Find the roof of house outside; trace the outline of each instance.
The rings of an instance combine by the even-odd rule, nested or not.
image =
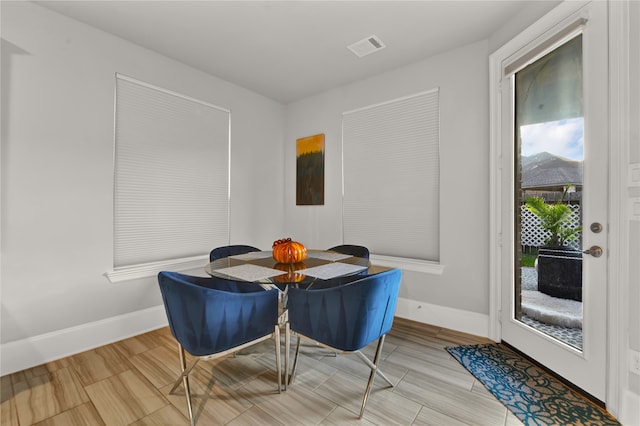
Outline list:
[[[545,152],[522,158],[522,188],[526,190],[539,189],[550,189],[558,188],[562,189],[565,185],[570,184],[578,187],[582,187],[582,161],[577,161],[571,160]]]

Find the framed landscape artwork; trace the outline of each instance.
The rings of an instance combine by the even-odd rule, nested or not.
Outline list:
[[[296,205],[324,205],[324,150],[325,134],[318,134],[311,136],[297,139],[296,148]]]

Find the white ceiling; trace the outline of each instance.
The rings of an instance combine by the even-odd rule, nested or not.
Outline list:
[[[47,1],[36,3],[243,87],[284,103],[289,103],[320,92],[378,74],[490,36],[511,18],[526,9],[531,1],[518,0],[480,1],[266,1],[88,1]],[[377,35],[388,47],[368,56],[359,59],[346,46],[371,35]]]

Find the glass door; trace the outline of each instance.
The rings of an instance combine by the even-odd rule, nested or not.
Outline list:
[[[608,118],[606,2],[592,2],[566,16],[558,16],[552,29],[536,35],[527,34],[529,41],[504,61],[500,107],[502,120],[500,147],[504,159],[500,179],[500,226],[503,232],[500,255],[501,339],[602,401],[605,397],[607,259],[606,255]]]

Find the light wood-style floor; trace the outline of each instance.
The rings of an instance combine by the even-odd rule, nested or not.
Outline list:
[[[273,341],[268,341],[243,351],[236,356],[200,363],[193,374],[194,409],[199,425],[336,425],[340,424],[383,425],[520,425],[520,421],[501,404],[471,375],[444,350],[446,346],[481,343],[489,340],[396,318],[392,331],[386,338],[380,369],[397,385],[393,388],[377,377],[363,420],[358,421],[357,416],[368,377],[368,369],[356,355],[335,355],[323,349],[303,344],[296,379],[286,392],[277,394]],[[179,372],[177,346],[167,327],[59,360],[2,377],[1,425],[18,425],[188,425],[184,393],[181,385],[172,396],[167,394]],[[374,345],[363,351],[372,358]]]

